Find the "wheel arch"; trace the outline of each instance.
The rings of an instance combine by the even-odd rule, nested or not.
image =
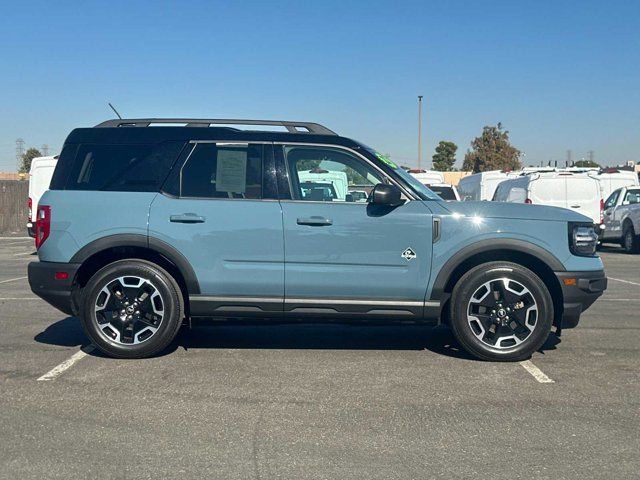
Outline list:
[[[566,271],[565,267],[553,254],[538,246],[519,240],[507,240],[503,241],[487,240],[469,246],[461,250],[449,259],[440,270],[434,283],[431,293],[431,300],[441,300],[443,318],[447,319],[451,294],[455,285],[466,272],[480,264],[496,261],[506,261],[516,263],[529,269],[538,275],[549,289],[554,305],[554,324],[557,324],[562,317],[563,311],[563,299],[562,288],[559,281],[554,272]]]
[[[138,258],[156,263],[174,277],[180,286],[185,303],[187,309],[189,294],[200,294],[199,284],[194,271],[187,259],[176,249],[161,240],[143,235],[135,234],[118,234],[101,238],[86,245],[73,256],[69,263],[81,264],[76,274],[75,282],[80,288],[84,286],[91,276],[104,266],[115,261],[130,258]]]

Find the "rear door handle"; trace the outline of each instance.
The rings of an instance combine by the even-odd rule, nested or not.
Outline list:
[[[205,223],[205,217],[198,215],[194,213],[183,213],[185,214],[173,215],[170,216],[170,222],[177,223]]]
[[[571,208],[580,208],[580,205],[572,205]]]
[[[297,225],[322,226],[328,226],[332,225],[332,220],[321,216],[310,216],[312,217],[297,218]]]

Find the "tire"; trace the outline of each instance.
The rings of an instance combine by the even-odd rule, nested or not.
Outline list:
[[[482,264],[470,270],[458,281],[453,290],[451,304],[451,327],[456,338],[466,351],[482,360],[497,361],[517,361],[529,358],[546,341],[551,329],[554,314],[552,298],[544,282],[532,271],[520,265],[509,262],[500,261]]]
[[[94,274],[83,289],[80,304],[80,316],[83,329],[93,344],[101,351],[110,356],[117,358],[143,358],[155,355],[165,349],[175,337],[180,327],[184,312],[184,304],[180,288],[173,277],[160,267],[151,262],[137,259],[129,259],[117,261],[106,266]]]
[[[624,227],[623,234],[621,241],[621,244],[626,253],[633,254],[640,252],[640,236],[636,235],[633,226],[628,224]]]

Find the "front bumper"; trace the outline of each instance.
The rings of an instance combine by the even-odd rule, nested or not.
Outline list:
[[[69,315],[75,315],[75,310],[72,300],[73,283],[80,264],[76,264],[52,262],[44,262],[36,261],[28,264],[28,278],[31,289],[36,295],[43,299],[56,308]],[[65,279],[56,279],[56,272],[66,272],[69,276]]]
[[[563,316],[561,326],[563,328],[575,328],[579,322],[581,313],[590,307],[603,293],[607,287],[607,280],[604,270],[599,270],[595,271],[573,272],[555,272],[561,286],[563,294]]]

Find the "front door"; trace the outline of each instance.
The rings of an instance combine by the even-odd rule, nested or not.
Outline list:
[[[273,152],[271,144],[250,144],[223,142],[203,142],[191,144],[165,184],[164,191],[155,198],[150,208],[149,233],[151,238],[163,241],[185,256],[195,273],[200,287],[200,295],[190,295],[191,315],[217,315],[234,316],[282,313],[284,289],[284,248],[281,210],[275,192],[275,175],[271,178],[268,172],[272,172]]]
[[[401,206],[394,208],[375,206],[367,203],[367,195],[376,184],[391,181],[377,167],[356,153],[341,147],[290,145],[276,148],[276,158],[285,164],[292,198],[281,200],[283,214],[285,249],[285,312],[291,314],[336,314],[379,316],[392,315],[421,316],[430,273],[432,246],[432,216],[427,206],[422,201],[407,201]]]

